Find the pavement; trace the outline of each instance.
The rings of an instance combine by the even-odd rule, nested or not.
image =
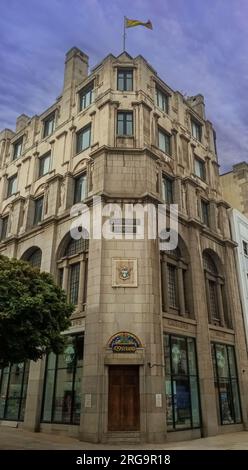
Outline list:
[[[35,433],[24,430],[20,428],[14,428],[6,426],[0,426],[0,450],[82,450],[127,450],[161,450],[165,449],[174,450],[248,450],[248,432],[244,431],[234,433],[222,434],[217,436],[173,443],[157,444],[141,444],[137,445],[125,444],[121,445],[97,444],[86,443],[73,438],[62,435],[43,433]]]

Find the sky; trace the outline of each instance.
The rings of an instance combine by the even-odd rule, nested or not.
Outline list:
[[[217,133],[217,143],[221,172],[229,171],[235,163],[248,160],[248,109],[247,105],[248,89],[248,0],[69,0],[0,0],[0,129],[7,128],[14,129],[17,116],[23,113],[29,115],[40,114],[53,103],[60,94],[62,89],[65,53],[73,46],[80,47],[90,58],[90,67],[94,66],[110,53],[117,55],[122,52],[123,17],[146,21],[150,19],[153,25],[153,30],[141,27],[127,29],[126,51],[132,56],[143,55],[168,85],[187,96],[200,93],[205,96],[206,116],[213,124]]]

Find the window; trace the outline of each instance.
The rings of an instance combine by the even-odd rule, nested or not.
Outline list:
[[[46,118],[43,122],[43,138],[44,138],[51,135],[54,131],[55,125],[55,113],[52,113],[51,115]]]
[[[243,247],[244,255],[247,256],[248,256],[248,242],[244,241],[243,242]]]
[[[61,286],[66,290],[68,299],[72,303],[77,305],[77,311],[84,311],[86,307],[87,293],[87,281],[88,259],[89,240],[83,237],[77,240],[71,238],[61,255],[61,257],[58,261],[58,279]],[[69,276],[64,276],[64,270],[67,270]]]
[[[89,125],[87,126],[77,133],[76,138],[76,152],[78,153],[90,147],[91,141],[91,126]]]
[[[51,159],[51,152],[49,152],[43,156],[39,158],[39,177],[41,177],[48,173],[49,173],[50,169]]]
[[[117,73],[117,89],[120,91],[132,91],[133,89],[133,71],[131,70],[123,69],[119,69]]]
[[[181,254],[179,247],[172,251],[161,251],[161,277],[162,299],[162,312],[175,313],[184,316],[189,316],[188,308],[189,310],[188,292],[186,287],[188,284],[188,277],[189,275],[187,263]]]
[[[117,135],[120,136],[132,136],[133,134],[133,113],[131,112],[118,112],[117,117]]]
[[[86,198],[87,194],[87,176],[88,175],[84,174],[76,178],[75,179],[74,198],[74,204],[82,201]]]
[[[80,263],[76,263],[72,265],[70,269],[70,276],[69,295],[69,300],[72,304],[76,305],[78,302],[79,279],[80,271]]]
[[[225,295],[224,292],[224,278],[219,274],[215,263],[212,257],[206,250],[203,254],[203,265],[205,274],[206,292],[207,300],[209,315],[209,322],[215,325],[220,326],[230,326],[227,316]]]
[[[14,143],[13,160],[14,160],[20,157],[22,152],[23,138],[23,137],[21,138],[17,141]]]
[[[168,176],[163,176],[162,179],[162,196],[164,201],[168,204],[172,204],[173,202],[173,181],[172,179],[167,177]]]
[[[242,422],[241,415],[239,387],[237,376],[237,371],[234,347],[223,344],[212,343],[211,347],[212,349],[212,356],[217,404],[221,426],[222,425],[238,423]]]
[[[141,221],[134,218],[128,218],[116,219],[112,218],[108,220],[111,225],[111,229],[112,233],[119,234],[131,234],[133,235],[137,233],[137,225],[139,225]]]
[[[192,133],[193,137],[199,141],[201,141],[202,131],[202,125],[197,122],[193,120],[191,120],[191,125]]]
[[[43,197],[39,197],[41,198],[35,200],[34,203],[34,218],[33,225],[37,225],[42,219],[43,213],[43,202],[44,198]]]
[[[205,181],[206,180],[205,167],[205,162],[197,158],[195,158],[195,174],[200,178]]]
[[[19,421],[23,421],[24,419],[25,407],[28,381],[29,367],[29,362],[24,363],[12,364],[0,369],[0,420]]]
[[[171,148],[170,135],[160,129],[158,131],[158,143],[159,149],[168,154],[169,156],[171,153]]]
[[[6,239],[8,231],[8,226],[9,216],[6,216],[1,219],[1,234],[0,239],[1,241]]]
[[[25,258],[24,259],[34,268],[40,269],[42,256],[42,251],[38,248],[34,248],[36,249],[30,249],[32,250],[31,253]],[[28,250],[29,252],[30,253],[30,250]]]
[[[15,175],[9,178],[8,179],[7,197],[9,197],[13,195],[17,192],[17,176]]]
[[[80,91],[80,95],[79,93],[80,99],[80,111],[86,108],[91,105],[94,99],[94,94],[93,92],[94,84],[92,81],[92,83],[88,85]]]
[[[166,113],[168,113],[168,103],[169,99],[168,95],[164,93],[161,89],[157,88],[156,89],[156,103],[158,107]]]
[[[201,200],[201,219],[203,223],[204,224],[209,227],[209,203],[207,201],[203,200]]]
[[[165,334],[164,337],[165,367],[166,415],[168,431],[173,431],[194,428],[199,428],[201,424],[200,417],[200,410],[199,389],[195,342],[194,338],[177,336]]]
[[[48,354],[46,362],[46,368],[43,394],[42,421],[45,422],[67,424],[79,424],[80,420],[81,406],[81,384],[83,365],[84,343],[84,337],[82,333],[74,336],[68,336],[66,344],[63,353],[56,355],[52,352]]]

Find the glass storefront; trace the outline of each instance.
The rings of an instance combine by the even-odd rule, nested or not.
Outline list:
[[[217,406],[221,423],[222,425],[239,423],[242,421],[241,414],[239,390],[237,375],[237,371],[234,347],[224,344],[212,343],[212,355],[214,372],[215,388],[216,392]]]
[[[83,362],[84,340],[83,334],[78,335],[68,336],[66,345],[62,354],[56,355],[52,352],[47,356],[44,388],[43,401],[42,421],[66,424],[79,424],[80,420],[81,394],[81,383]]]
[[[167,427],[169,431],[180,430],[192,428],[199,428],[201,424],[200,417],[200,406],[198,380],[197,364],[196,360],[195,339],[166,334],[164,335],[165,347],[165,364],[166,380],[165,384],[166,392],[166,403]]]
[[[25,407],[27,390],[29,369],[29,363],[24,363],[12,364],[1,369],[0,370],[0,419],[4,420],[23,421],[24,419]]]

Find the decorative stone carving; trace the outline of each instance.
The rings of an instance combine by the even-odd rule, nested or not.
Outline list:
[[[112,259],[112,287],[137,287],[137,259]]]

